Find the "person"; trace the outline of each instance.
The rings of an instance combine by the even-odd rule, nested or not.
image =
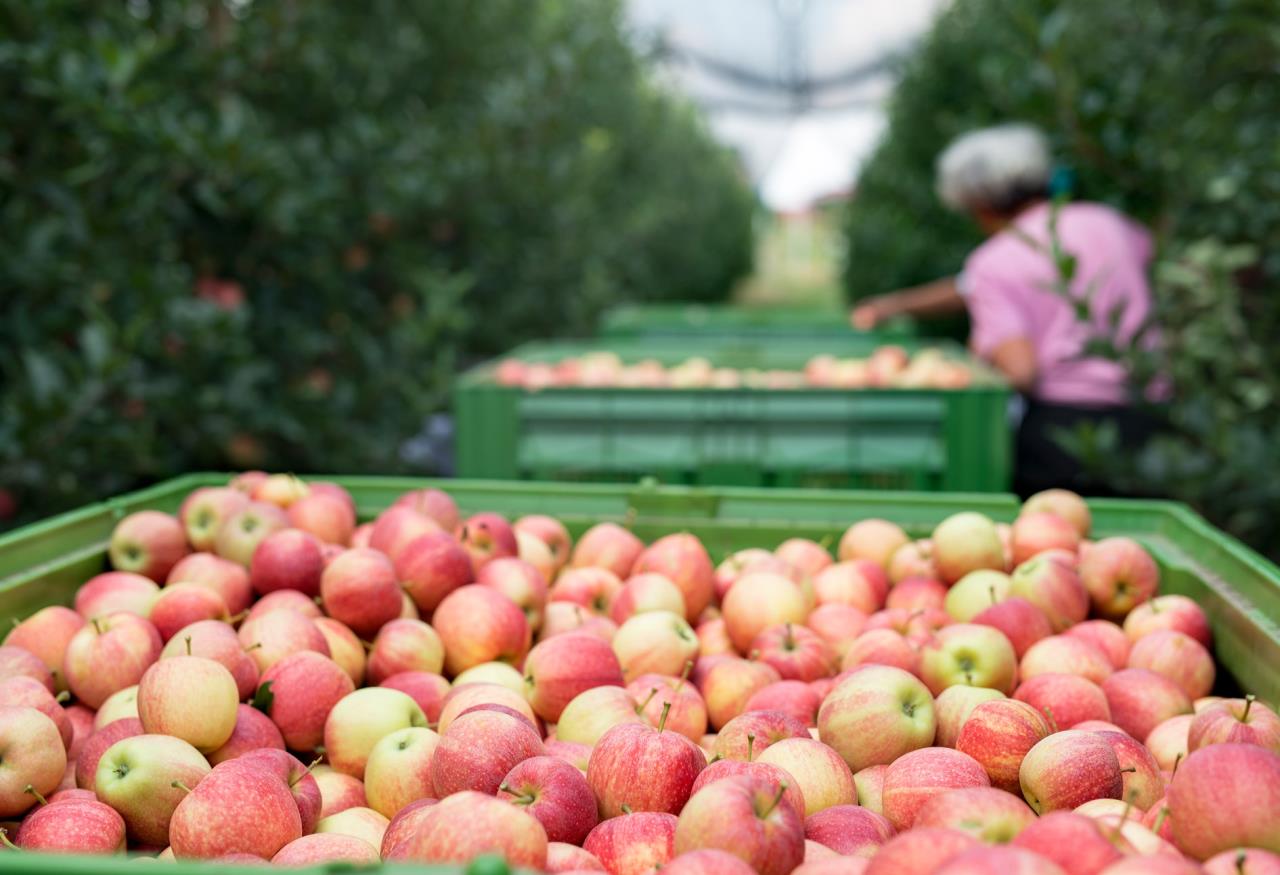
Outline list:
[[[1055,485],[1098,494],[1107,492],[1104,484],[1090,482],[1079,461],[1059,443],[1059,431],[1112,423],[1123,447],[1139,447],[1154,431],[1152,419],[1133,404],[1135,389],[1124,364],[1088,349],[1092,340],[1106,340],[1121,350],[1136,343],[1149,345],[1159,336],[1147,326],[1152,307],[1147,269],[1154,250],[1149,232],[1114,208],[1088,201],[1057,203],[1050,200],[1051,156],[1043,133],[1027,125],[1011,124],[970,132],[947,146],[937,161],[937,193],[948,206],[971,216],[988,239],[968,256],[959,275],[865,300],[850,314],[854,327],[868,331],[887,319],[902,315],[939,315],[968,309],[971,351],[994,366],[1026,400],[1015,450],[1015,491],[1024,496]]]

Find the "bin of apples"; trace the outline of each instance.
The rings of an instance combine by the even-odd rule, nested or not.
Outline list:
[[[446,492],[413,490],[371,522],[358,526],[351,498],[337,485],[255,472],[189,495],[177,516],[147,510],[123,518],[110,541],[113,569],[83,583],[72,607],[47,607],[14,627],[0,648],[0,813],[6,845],[26,852],[123,853],[291,866],[332,861],[458,863],[492,852],[529,871],[800,875],[1018,873],[1275,873],[1280,865],[1280,718],[1260,700],[1214,698],[1210,627],[1196,602],[1158,593],[1159,567],[1139,544],[1123,537],[1091,541],[1088,507],[1074,494],[1054,490],[1029,500],[1011,527],[972,512],[952,515],[921,541],[883,519],[855,521],[831,551],[804,538],[735,553],[716,565],[695,535],[674,532],[648,544],[617,523],[598,523],[575,542],[553,517],[461,516]]]
[[[754,389],[784,390],[810,388],[861,389],[880,388],[957,389],[969,386],[973,380],[973,371],[967,363],[949,359],[938,349],[928,348],[910,354],[900,346],[881,346],[865,358],[840,358],[826,354],[812,357],[802,370],[768,369],[746,369],[714,366],[708,359],[694,356],[669,367],[656,359],[646,359],[629,365],[613,352],[597,351],[551,363],[508,358],[497,364],[493,378],[501,385],[520,387],[530,391],[563,387],[591,388]]]

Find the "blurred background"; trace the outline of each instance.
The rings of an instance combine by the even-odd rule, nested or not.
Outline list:
[[[1154,283],[1173,388],[1169,432],[1137,454],[1122,453],[1106,432],[1062,437],[1120,490],[1187,500],[1223,527],[1275,556],[1280,539],[1280,347],[1280,34],[1273,0],[508,0],[336,3],[253,0],[130,0],[118,3],[0,0],[0,348],[0,527],[9,527],[188,470],[257,468],[303,472],[437,473],[448,467],[448,389],[459,370],[531,338],[590,336],[601,313],[620,304],[670,301],[838,305],[954,272],[980,236],[935,197],[933,161],[950,138],[977,126],[1019,119],[1044,128],[1077,195],[1114,204],[1151,225],[1159,244]],[[930,329],[963,337],[963,324]]]

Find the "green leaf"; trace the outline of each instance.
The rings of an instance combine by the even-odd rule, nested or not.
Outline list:
[[[252,707],[268,715],[274,699],[274,695],[271,690],[274,681],[265,681],[256,690],[251,703]]]

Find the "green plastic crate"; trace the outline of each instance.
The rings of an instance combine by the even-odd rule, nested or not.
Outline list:
[[[848,309],[835,307],[742,306],[687,304],[623,305],[605,312],[600,320],[599,333],[603,338],[662,339],[752,340],[800,339],[824,341],[852,336],[874,337],[881,342],[894,342],[914,336],[914,325],[908,321],[899,321],[871,332],[857,332],[850,326]]]
[[[982,379],[966,389],[688,389],[556,388],[532,393],[493,382],[493,361],[465,373],[454,386],[456,470],[459,477],[513,479],[633,482],[647,475],[672,484],[845,488],[887,488],[932,491],[1003,491],[1009,489],[1011,473],[1011,429],[1008,417],[1009,388],[989,371],[981,369]],[[878,338],[850,334],[840,342],[817,347],[812,342],[744,340],[698,343],[641,340],[526,344],[509,354],[524,360],[550,362],[597,349],[613,351],[629,362],[651,357],[670,365],[699,354],[721,367],[801,369],[819,351],[842,356],[865,356],[882,343]],[[907,342],[906,347],[937,346],[952,356],[965,355],[955,344]]]

